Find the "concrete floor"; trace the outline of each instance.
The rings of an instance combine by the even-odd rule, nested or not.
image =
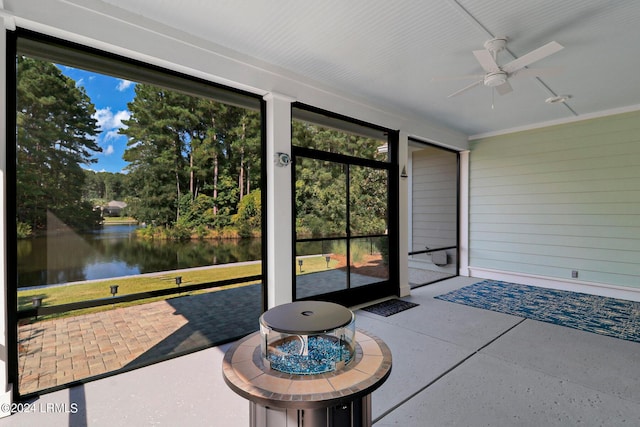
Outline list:
[[[373,394],[374,426],[640,426],[640,344],[433,299],[438,295],[479,280],[458,277],[413,290],[410,299],[420,306],[386,318],[358,310],[356,325],[383,339],[391,348],[394,359],[392,373],[387,382]],[[27,408],[30,412],[16,414],[0,420],[0,426],[221,426],[249,426],[248,402],[235,395],[224,383],[221,373],[222,358],[228,346],[221,346],[40,397]]]

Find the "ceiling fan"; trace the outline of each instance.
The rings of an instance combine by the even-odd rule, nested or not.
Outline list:
[[[484,42],[484,50],[477,50],[472,52],[483,69],[487,73],[476,75],[470,75],[455,77],[445,77],[436,80],[453,80],[474,78],[479,79],[473,83],[449,95],[448,98],[454,97],[482,84],[485,86],[493,88],[501,95],[505,95],[513,90],[508,80],[516,75],[520,76],[525,75],[538,77],[544,75],[548,75],[558,71],[558,69],[545,68],[543,69],[530,69],[525,67],[557,52],[564,47],[555,41],[546,44],[502,66],[498,65],[497,58],[498,53],[506,48],[507,41],[507,37],[498,37]]]

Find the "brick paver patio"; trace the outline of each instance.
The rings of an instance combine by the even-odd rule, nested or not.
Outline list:
[[[19,353],[19,390],[22,395],[118,370],[142,365],[191,350],[210,346],[215,343],[243,336],[258,329],[258,319],[261,313],[261,285],[250,285],[244,287],[190,296],[185,296],[129,307],[118,308],[102,312],[58,319],[42,321],[20,326],[18,331]]]

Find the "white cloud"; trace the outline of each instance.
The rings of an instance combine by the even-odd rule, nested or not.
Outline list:
[[[104,141],[107,141],[115,139],[120,137],[124,135],[119,134],[118,129],[116,129],[107,132],[104,138]]]
[[[116,123],[118,128],[122,128],[127,127],[121,122],[124,120],[128,120],[131,116],[130,112],[126,110],[121,110],[123,111],[118,111],[114,117],[115,123]]]
[[[126,127],[122,122],[130,118],[131,115],[129,111],[125,110],[119,111],[114,114],[109,107],[97,110],[93,117],[96,119],[98,127],[101,133],[99,138],[105,146],[101,154],[104,156],[114,155],[116,150],[113,144],[106,144],[110,141],[113,141],[126,136],[119,134],[119,130]]]
[[[109,123],[113,121],[113,115],[109,107],[102,109],[98,109],[92,117],[97,120],[97,124],[100,129],[108,128]]]
[[[116,88],[117,90],[121,92],[125,90],[130,87],[133,83],[133,82],[123,79],[119,79],[119,82]]]
[[[101,131],[107,131],[107,132],[126,127],[122,122],[124,120],[128,120],[131,114],[126,110],[119,111],[114,114],[109,107],[101,109],[97,110],[93,117],[97,120],[97,124]]]

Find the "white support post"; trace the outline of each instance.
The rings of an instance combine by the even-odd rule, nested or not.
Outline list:
[[[6,71],[7,31],[16,30],[12,17],[0,14],[0,101],[0,149],[0,196],[0,262],[2,266],[0,273],[0,408],[0,417],[8,416],[12,413],[3,409],[9,408],[12,401],[13,389],[8,380],[8,330],[10,326],[7,319],[8,307],[6,297],[8,290],[7,259],[7,233],[12,232],[7,227],[6,208],[7,204],[6,189],[8,184],[6,175],[7,161],[6,157],[7,149],[7,125],[6,121],[7,113]]]
[[[409,219],[409,179],[400,177],[399,182],[399,213],[399,266],[399,296],[402,297],[410,295],[409,275],[408,264],[409,238],[409,228],[408,223]],[[399,173],[402,174],[403,169],[409,171],[407,164],[409,160],[408,151],[408,135],[405,131],[400,131],[399,138],[398,156],[399,166]]]
[[[292,192],[291,181],[293,164],[284,165],[278,162],[280,152],[291,157],[291,104],[294,99],[275,93],[270,93],[264,97],[267,104],[267,110],[266,115],[267,127],[267,220],[268,308],[287,303],[292,302],[293,260],[294,255],[292,251],[293,226],[292,211]]]
[[[459,208],[459,243],[459,276],[470,276],[469,267],[469,159],[470,151],[462,151],[460,154],[460,161]]]

